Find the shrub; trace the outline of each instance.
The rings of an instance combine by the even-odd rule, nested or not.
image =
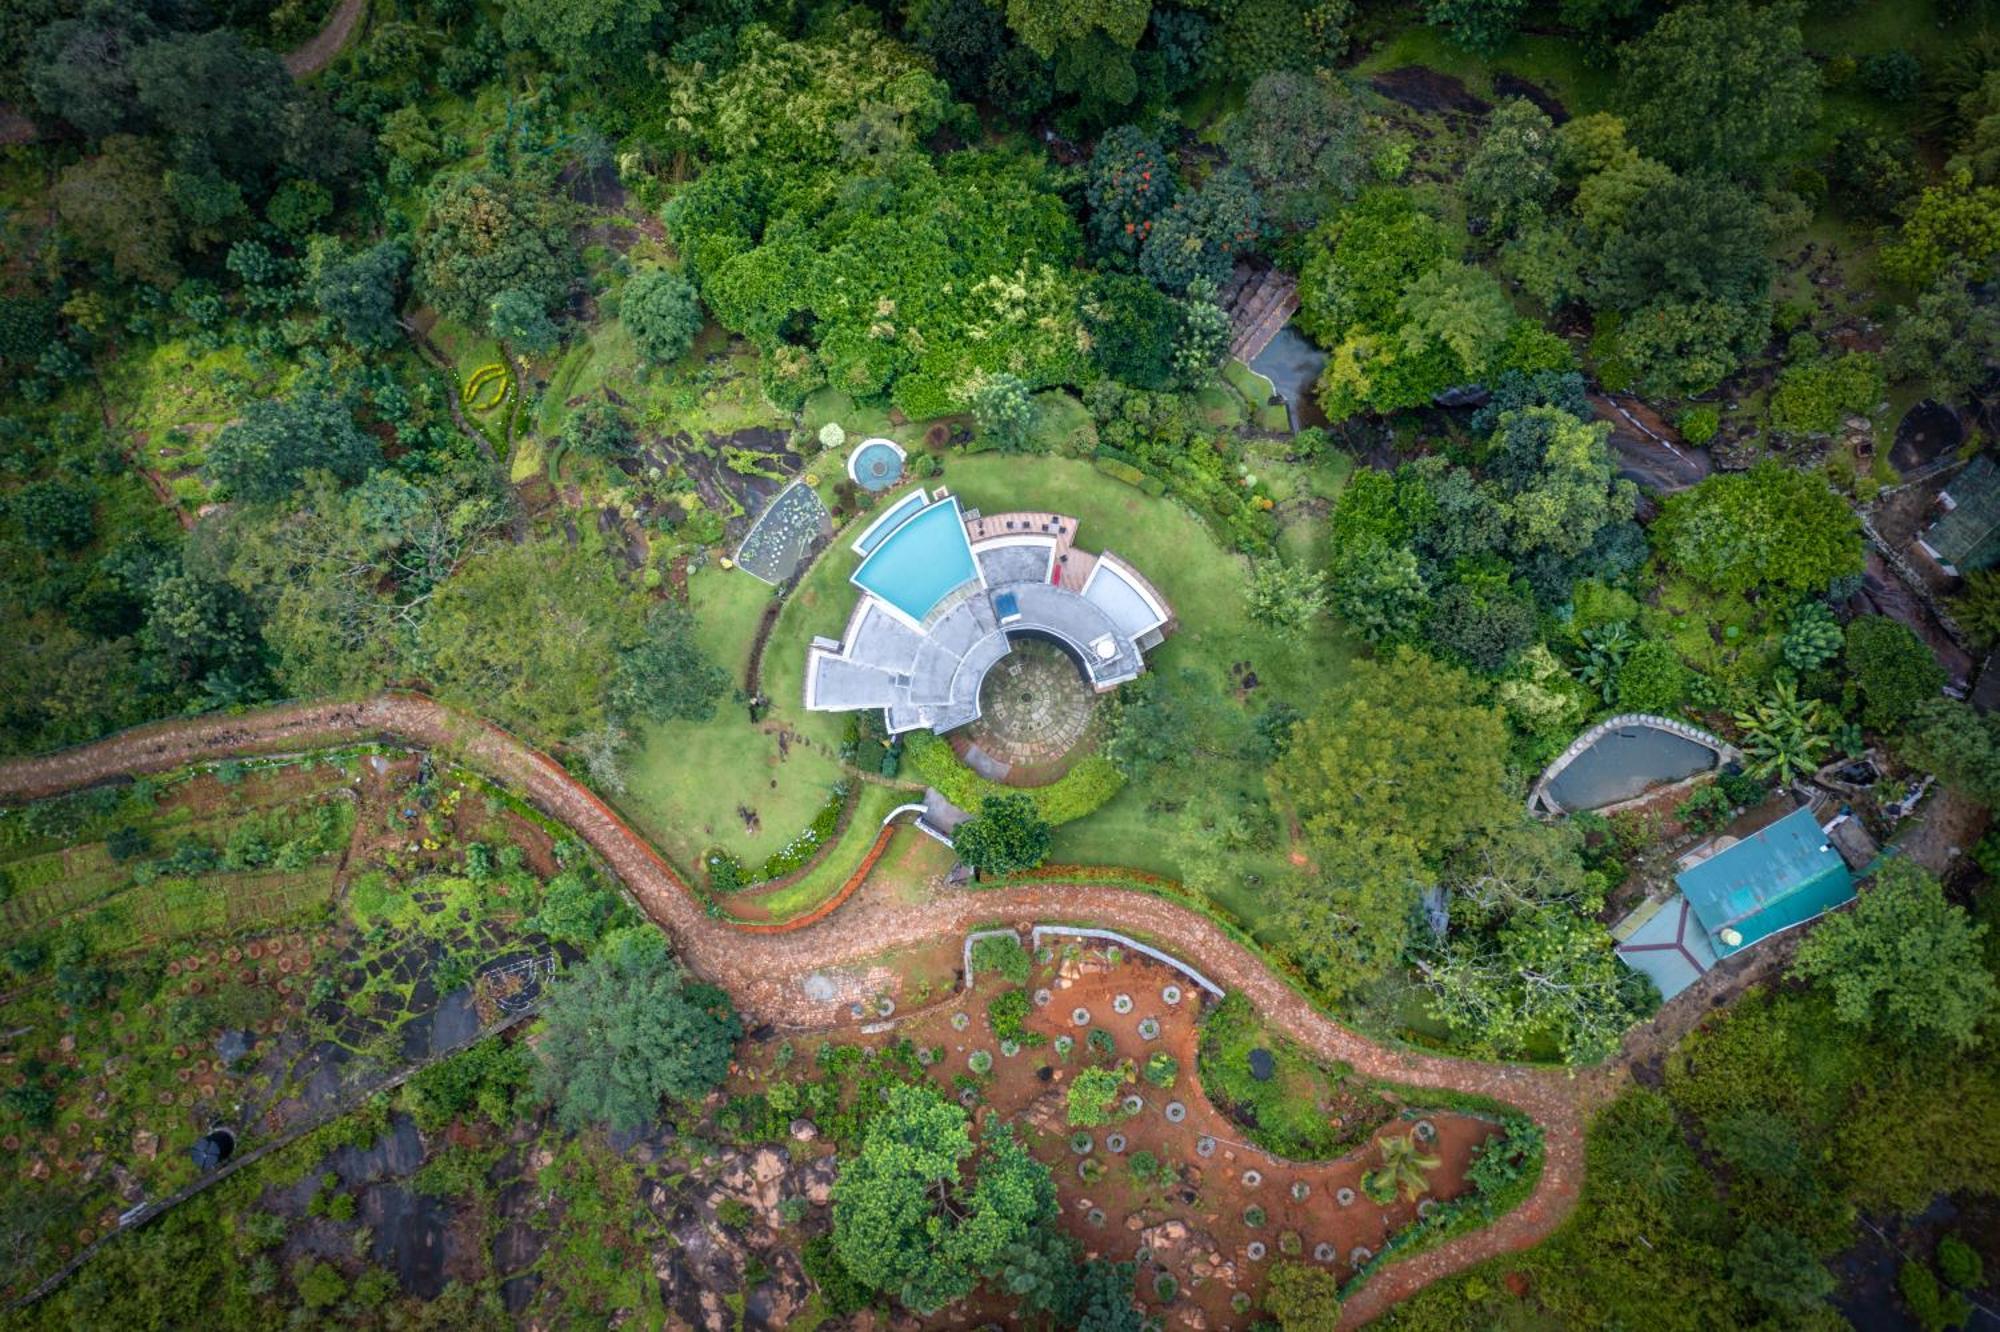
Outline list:
[[[1014,934],[986,936],[974,942],[971,952],[971,963],[974,974],[984,971],[991,972],[1016,985],[1025,984],[1030,973],[1031,960],[1027,949]]]
[[[1173,1056],[1163,1051],[1154,1054],[1147,1060],[1143,1075],[1147,1082],[1164,1090],[1171,1089],[1175,1084],[1179,1070],[1178,1060]]]
[[[1070,1125],[1080,1127],[1096,1127],[1113,1121],[1127,1075],[1122,1068],[1091,1067],[1080,1071],[1067,1093],[1067,1118]]]
[[[1710,442],[1720,430],[1720,412],[1715,406],[1699,405],[1687,408],[1678,417],[1678,426],[1685,442],[1697,445],[1704,445]]]
[[[1616,672],[1616,696],[1620,709],[1639,712],[1666,713],[1678,708],[1685,699],[1688,686],[1688,672],[1668,643],[1648,638],[1634,647]]]
[[[1031,1007],[1027,993],[1020,989],[1012,989],[996,997],[988,1003],[987,1014],[989,1025],[997,1038],[1003,1041],[1015,1041],[1025,1045],[1039,1045],[1045,1039],[1038,1033],[1028,1031],[1024,1023]]]
[[[1098,753],[1086,757],[1055,783],[1033,788],[1012,788],[983,778],[957,758],[946,740],[921,729],[908,736],[904,755],[918,777],[962,809],[978,809],[988,796],[1019,795],[1030,799],[1042,819],[1054,826],[1074,821],[1104,805],[1123,785],[1124,777],[1109,759]]]
[[[655,363],[672,362],[686,353],[702,326],[702,313],[693,284],[679,274],[663,269],[634,276],[620,296],[619,316],[644,354]]]

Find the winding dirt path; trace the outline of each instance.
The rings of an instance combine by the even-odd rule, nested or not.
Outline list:
[[[284,64],[287,71],[295,80],[310,77],[325,68],[342,49],[367,7],[367,0],[342,0],[321,30],[313,37],[285,55]]]
[[[1366,1076],[1418,1086],[1460,1089],[1508,1102],[1535,1118],[1546,1134],[1547,1162],[1539,1188],[1525,1204],[1487,1227],[1385,1268],[1349,1301],[1343,1322],[1359,1325],[1441,1276],[1541,1241],[1569,1214],[1582,1181],[1584,1122],[1626,1079],[1624,1062],[1579,1071],[1474,1062],[1381,1046],[1328,1019],[1215,922],[1169,901],[1125,888],[1028,885],[964,892],[913,903],[899,899],[879,878],[866,883],[839,910],[807,927],[780,933],[752,933],[714,919],[650,843],[552,759],[501,729],[418,696],[389,693],[358,701],[291,704],[239,716],[179,720],[140,727],[82,747],[0,765],[0,801],[18,801],[219,757],[297,752],[375,737],[438,751],[514,790],[566,824],[606,860],[656,922],[668,930],[692,971],[729,989],[750,1022],[785,1028],[826,1027],[845,1020],[847,1010],[808,1000],[802,982],[813,973],[994,923],[1094,924],[1145,937],[1245,995],[1273,1021],[1321,1058],[1345,1062]]]

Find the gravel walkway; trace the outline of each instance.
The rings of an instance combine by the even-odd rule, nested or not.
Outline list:
[[[18,802],[133,774],[157,772],[227,756],[295,752],[373,737],[433,750],[506,785],[570,827],[609,863],[656,922],[668,930],[691,970],[730,989],[749,1022],[785,1029],[825,1028],[847,1021],[847,1008],[809,999],[804,982],[812,973],[993,924],[1066,923],[1104,926],[1146,938],[1246,996],[1269,1018],[1320,1057],[1345,1062],[1363,1075],[1418,1086],[1454,1088],[1503,1100],[1536,1118],[1547,1135],[1547,1164],[1540,1187],[1528,1202],[1492,1225],[1384,1269],[1349,1303],[1344,1322],[1362,1323],[1431,1281],[1493,1256],[1526,1248],[1551,1233],[1573,1206],[1582,1177],[1584,1121],[1626,1080],[1625,1061],[1583,1071],[1481,1063],[1391,1048],[1363,1038],[1322,1015],[1254,955],[1206,917],[1157,897],[1122,888],[1033,885],[948,893],[910,902],[881,879],[871,880],[832,916],[788,933],[747,934],[712,918],[648,842],[550,758],[498,728],[417,696],[396,694],[358,701],[285,705],[241,716],[172,721],[128,731],[91,745],[0,765],[0,801]],[[1665,1028],[1688,1025],[1700,1012],[1688,1006],[1652,1025],[1646,1045],[1657,1049]]]

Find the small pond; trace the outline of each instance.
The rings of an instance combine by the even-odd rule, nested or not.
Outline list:
[[[1651,726],[1634,724],[1605,733],[1568,763],[1549,783],[1546,791],[1565,811],[1587,810],[1634,798],[1652,787],[1698,774],[1716,766],[1717,754],[1705,744]]]
[[[872,492],[879,492],[894,486],[902,477],[904,462],[904,451],[892,441],[877,438],[868,440],[849,458],[848,469],[851,478],[863,489]]]
[[[1250,361],[1250,368],[1271,381],[1277,394],[1286,403],[1293,430],[1329,424],[1312,393],[1328,357],[1312,345],[1291,324],[1282,327],[1266,348]]]

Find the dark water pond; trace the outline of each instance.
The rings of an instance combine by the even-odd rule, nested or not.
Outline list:
[[[1271,381],[1278,395],[1286,403],[1293,430],[1329,424],[1313,395],[1313,389],[1328,357],[1288,324],[1280,330],[1267,347],[1250,362],[1251,368]]]
[[[1672,733],[1648,726],[1634,725],[1606,733],[1568,764],[1549,785],[1548,791],[1565,810],[1586,810],[1636,797],[1652,787],[1691,776],[1715,767],[1717,755],[1707,746]]]

